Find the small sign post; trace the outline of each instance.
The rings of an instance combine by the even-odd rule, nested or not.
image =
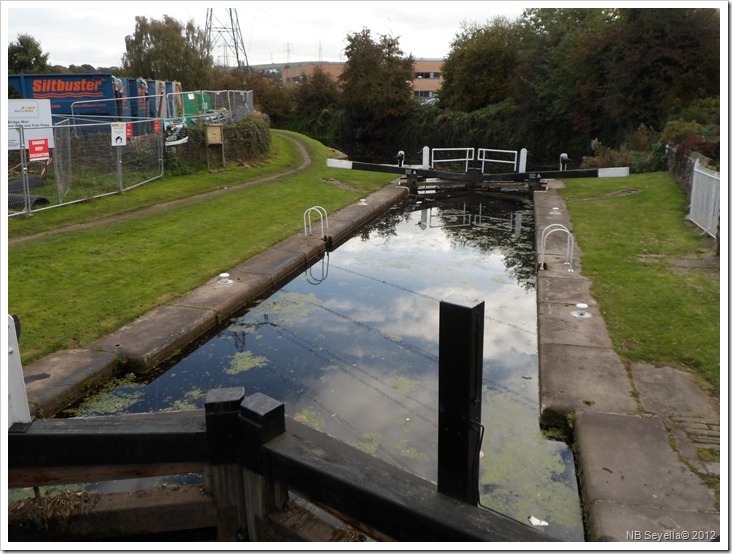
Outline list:
[[[110,127],[111,131],[111,142],[113,147],[117,147],[126,146],[128,134],[128,126],[124,123],[111,123]],[[122,161],[122,152],[121,148],[116,148],[116,175],[118,192],[123,193]]]

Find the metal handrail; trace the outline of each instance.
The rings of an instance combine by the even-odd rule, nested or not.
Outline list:
[[[326,210],[320,206],[315,206],[307,209],[304,213],[303,219],[304,225],[304,232],[306,236],[312,235],[312,231],[311,214],[313,211],[317,212],[320,217],[321,225],[321,238],[325,239],[325,232],[328,228],[328,219]]]
[[[566,233],[568,238],[567,243],[567,261],[565,261],[565,265],[569,265],[568,271],[573,272],[573,257],[574,237],[566,226],[562,224],[556,223],[548,226],[542,231],[541,244],[541,254],[539,268],[544,269],[545,268],[544,259],[546,243],[548,236],[557,231]]]

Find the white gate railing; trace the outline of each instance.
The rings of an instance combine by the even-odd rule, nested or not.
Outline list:
[[[697,159],[694,165],[691,190],[691,202],[688,218],[706,233],[716,239],[720,207],[720,173],[700,167]]]

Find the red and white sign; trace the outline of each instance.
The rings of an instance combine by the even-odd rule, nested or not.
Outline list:
[[[44,138],[40,139],[32,139],[28,140],[29,152],[29,161],[45,160],[49,160],[49,149],[48,140]]]

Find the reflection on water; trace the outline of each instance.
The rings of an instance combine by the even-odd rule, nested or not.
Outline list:
[[[564,540],[582,540],[582,524],[571,451],[562,443],[544,439],[539,428],[536,315],[532,211],[528,206],[482,198],[445,204],[423,201],[395,209],[375,225],[370,226],[272,296],[248,310],[225,329],[149,384],[121,383],[103,398],[91,399],[81,408],[83,413],[138,412],[202,408],[207,389],[243,385],[248,395],[259,391],[285,403],[287,415],[433,482],[437,479],[438,364],[439,302],[455,294],[485,301],[485,322],[482,423],[485,427],[480,472],[481,504],[527,524],[531,516],[548,523],[540,529]]]

